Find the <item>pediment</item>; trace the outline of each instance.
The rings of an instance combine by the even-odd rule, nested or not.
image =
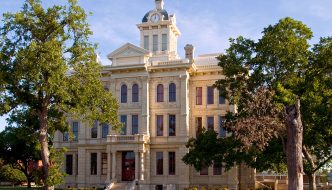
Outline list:
[[[138,57],[144,56],[150,53],[149,52],[149,51],[142,48],[129,43],[127,43],[114,51],[107,56],[110,60],[113,60],[115,58]]]

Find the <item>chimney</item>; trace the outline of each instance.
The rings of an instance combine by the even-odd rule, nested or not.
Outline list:
[[[189,44],[188,44],[184,47],[185,53],[185,58],[189,59],[190,62],[193,62],[194,57],[194,53],[195,49],[193,45]]]

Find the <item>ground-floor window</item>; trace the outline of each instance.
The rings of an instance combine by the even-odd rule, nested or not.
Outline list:
[[[156,174],[159,175],[163,175],[163,152],[156,152]]]
[[[71,175],[73,175],[73,155],[66,155],[66,174]]]
[[[175,165],[176,167],[175,163],[176,165],[175,160],[175,152],[169,152],[169,175],[175,175],[175,167],[176,169]]]
[[[103,175],[107,175],[107,155],[108,157],[107,153],[102,153],[101,158],[101,174]]]
[[[200,175],[208,175],[208,166],[204,165],[203,165],[200,171]]]
[[[91,153],[90,169],[91,176],[92,175],[97,175],[97,153]]]
[[[163,185],[156,185],[155,188],[155,190],[163,190]]]
[[[221,162],[217,162],[215,161],[213,165],[213,175],[221,175],[222,173],[222,167]]]

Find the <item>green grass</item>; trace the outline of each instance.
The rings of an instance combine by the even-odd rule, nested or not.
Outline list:
[[[15,186],[0,186],[0,190],[27,190],[29,189],[27,187]],[[28,190],[42,190],[41,189],[41,188],[33,187]]]

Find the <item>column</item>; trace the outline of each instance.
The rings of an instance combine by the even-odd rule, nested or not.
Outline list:
[[[111,154],[108,150],[107,152],[107,178],[105,182],[107,184],[108,184],[112,181],[110,180],[111,178]]]
[[[148,76],[144,76],[140,79],[142,86],[141,91],[140,100],[142,107],[141,118],[142,116],[140,123],[139,134],[145,134],[149,135],[149,92],[149,81]]]
[[[112,181],[115,182],[116,182],[116,151],[113,151],[112,154]]]
[[[140,153],[141,157],[140,156],[141,160],[141,163],[140,164],[141,168],[140,173],[140,180],[143,181],[144,181],[144,174],[145,170],[144,159],[144,152],[142,152]]]
[[[138,151],[135,151],[135,181],[139,180],[138,179],[138,169],[139,167],[138,168],[139,162],[139,157],[138,159],[139,153]]]

